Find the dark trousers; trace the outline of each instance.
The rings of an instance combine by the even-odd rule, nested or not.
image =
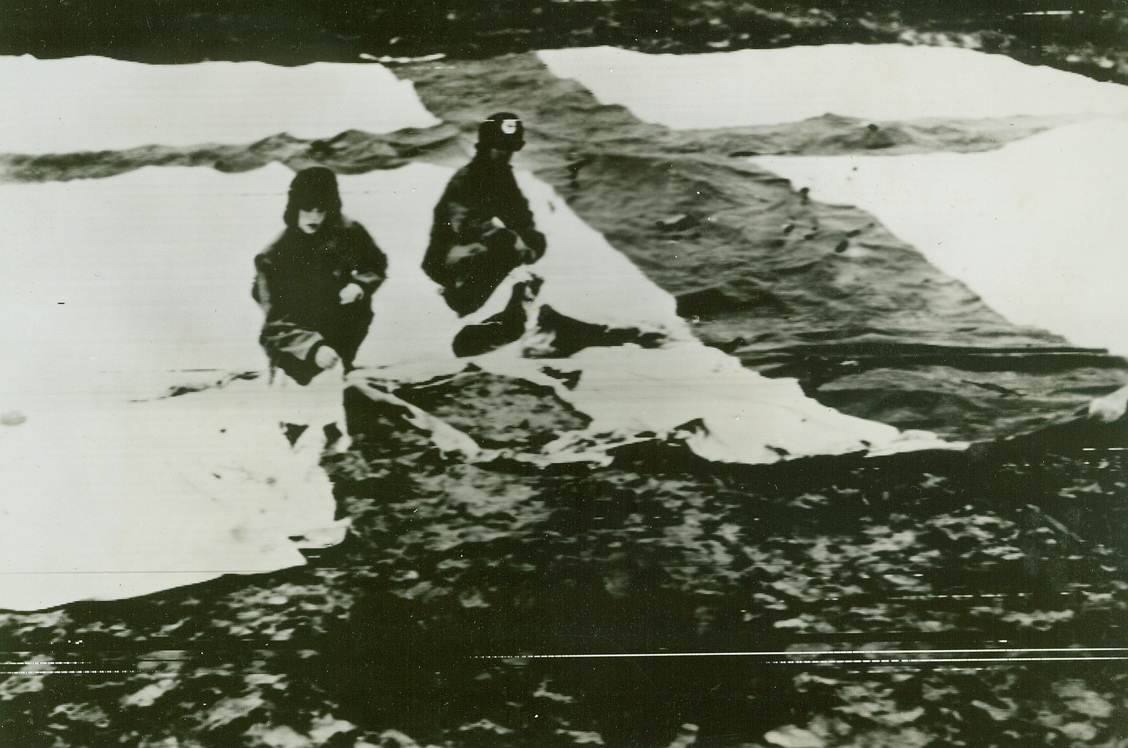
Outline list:
[[[497,230],[480,242],[452,247],[447,256],[461,257],[449,267],[454,280],[444,286],[443,295],[449,307],[461,316],[465,316],[481,308],[509,273],[522,263],[522,257],[516,248],[516,234],[507,230]]]
[[[373,318],[372,312],[367,308],[354,310],[344,310],[317,330],[324,339],[324,343],[337,352],[341,359],[345,371],[351,370],[357,353],[367,334]],[[312,360],[303,359],[287,353],[272,356],[272,366],[282,370],[296,382],[303,386],[307,384],[322,371]],[[362,302],[366,308],[368,301]]]

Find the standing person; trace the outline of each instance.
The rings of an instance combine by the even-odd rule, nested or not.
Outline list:
[[[266,313],[260,341],[273,365],[304,386],[322,371],[341,363],[348,371],[373,319],[370,298],[386,277],[387,259],[362,225],[346,218],[341,212],[342,203],[335,174],[326,167],[311,167],[298,172],[292,181],[283,218],[286,227],[281,236],[254,259],[257,271],[252,295]]]
[[[506,276],[519,265],[535,262],[543,256],[547,245],[546,237],[536,229],[532,212],[517,183],[510,164],[512,154],[524,147],[524,128],[519,116],[508,111],[492,114],[479,124],[476,156],[452,177],[435,209],[430,242],[422,264],[423,271],[441,286],[448,306],[463,317],[481,308]]]

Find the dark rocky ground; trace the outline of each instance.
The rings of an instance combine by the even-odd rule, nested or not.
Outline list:
[[[957,0],[941,3],[912,0],[588,0],[377,0],[247,0],[236,4],[214,0],[125,0],[107,4],[82,0],[3,0],[0,4],[0,54],[30,53],[43,57],[95,54],[146,61],[185,62],[206,59],[255,59],[283,63],[355,59],[358,54],[413,56],[440,53],[455,57],[486,57],[535,49],[605,44],[646,51],[676,53],[834,43],[950,44],[1006,54],[1028,63],[1050,65],[1104,80],[1128,82],[1128,5],[1124,0],[1071,0],[1065,4],[1040,0]],[[1072,11],[1067,15],[1031,15],[1046,11]]]
[[[1118,746],[1128,735],[1124,635],[1128,602],[1124,428],[1078,434],[1065,431],[964,454],[917,455],[883,460],[817,459],[771,468],[717,468],[654,445],[621,453],[611,468],[550,473],[445,462],[421,436],[374,407],[354,403],[353,422],[368,433],[354,450],[327,463],[354,531],[344,545],[312,555],[308,567],[266,575],[235,577],[128,601],[75,604],[35,614],[0,614],[7,677],[0,682],[0,739],[10,746],[538,746],[600,744],[611,746]],[[524,383],[472,372],[447,386],[399,392],[490,445],[521,448],[583,421],[567,405]],[[485,401],[502,415],[486,422],[476,410]]]

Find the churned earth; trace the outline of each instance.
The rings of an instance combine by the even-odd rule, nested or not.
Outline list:
[[[352,412],[373,436],[329,462],[342,514],[353,518],[353,532],[343,545],[312,556],[304,568],[253,577],[235,577],[128,601],[74,604],[45,612],[0,615],[8,661],[2,693],[5,742],[14,745],[276,746],[547,745],[1118,745],[1124,728],[1125,508],[1123,429],[1078,448],[1077,434],[1062,433],[974,452],[877,459],[825,458],[760,468],[718,468],[655,445],[623,452],[611,467],[546,474],[503,464],[475,466],[445,461],[425,439],[368,405]],[[490,444],[519,446],[576,423],[577,413],[527,384],[472,372],[448,391],[399,392]],[[482,421],[481,404],[490,403],[499,418]]]

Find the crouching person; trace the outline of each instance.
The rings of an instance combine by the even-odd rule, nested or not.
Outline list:
[[[476,356],[525,338],[524,355],[565,357],[588,346],[634,343],[648,347],[661,344],[662,334],[590,323],[559,313],[540,299],[543,277],[529,270],[514,272],[518,268],[538,262],[548,248],[545,235],[537,229],[529,204],[519,187],[510,163],[513,154],[524,146],[524,125],[516,114],[500,111],[479,123],[475,157],[452,177],[435,209],[429,244],[421,267],[441,288],[446,304],[462,318],[479,311],[508,277],[512,284],[507,303],[499,313],[464,325],[451,342],[455,356]]]
[[[341,363],[348,372],[372,322],[371,297],[386,278],[387,259],[362,225],[346,218],[341,212],[342,204],[335,174],[325,167],[311,167],[298,172],[290,185],[282,235],[254,259],[257,273],[252,294],[266,315],[260,339],[274,370],[282,371],[299,384],[306,385],[321,372]]]
[[[279,419],[291,443],[318,455],[326,443],[336,442],[339,450],[348,446],[343,407],[343,379],[310,384],[321,372],[340,366],[348,372],[372,322],[371,297],[386,278],[387,258],[362,225],[346,218],[341,211],[342,203],[335,174],[323,166],[301,170],[292,180],[283,219],[286,227],[277,240],[255,258],[256,274],[252,294],[266,315],[259,340],[270,361],[272,384],[285,384],[289,379],[303,387],[291,388],[278,398]]]
[[[516,114],[501,111],[479,123],[476,156],[452,177],[435,209],[431,237],[422,266],[425,273],[440,286],[448,306],[462,317],[481,308],[510,272],[521,265],[535,262],[545,253],[547,243],[544,235],[536,229],[532,212],[516,181],[510,162],[512,155],[524,146],[524,127]]]

